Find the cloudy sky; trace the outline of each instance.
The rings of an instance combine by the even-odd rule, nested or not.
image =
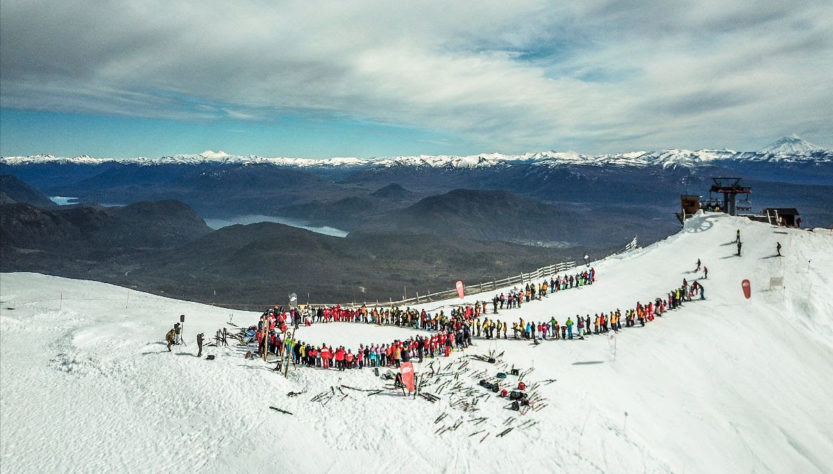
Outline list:
[[[518,0],[490,2],[368,1],[321,2],[262,0],[212,1],[3,0],[0,6],[0,154],[41,154],[106,156],[156,156],[221,149],[236,154],[315,157],[571,150],[592,153],[672,148],[728,148],[752,151],[793,132],[819,145],[833,148],[833,3],[829,0],[568,1],[548,2]]]

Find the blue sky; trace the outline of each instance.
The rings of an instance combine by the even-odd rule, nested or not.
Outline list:
[[[796,133],[822,146],[833,146],[833,4],[827,0],[732,2],[712,0],[615,2],[608,0],[573,2],[398,2],[362,0],[315,5],[305,1],[173,2],[138,0],[127,4],[89,1],[3,0],[0,21],[0,155],[35,154],[150,157],[212,150],[244,155],[313,157],[429,154],[516,153],[556,149],[595,153],[671,148],[730,148],[754,151],[781,136]]]
[[[156,157],[179,154],[190,154],[210,150],[242,155],[277,156],[322,158],[338,156],[370,157],[403,154],[441,154],[454,142],[454,148],[460,153],[475,153],[479,151],[475,146],[462,144],[460,140],[429,131],[406,127],[335,118],[317,119],[283,115],[255,121],[230,118],[207,119],[202,121],[144,118],[78,113],[3,109],[0,124],[2,156],[45,154],[60,156],[89,155],[99,157]]]

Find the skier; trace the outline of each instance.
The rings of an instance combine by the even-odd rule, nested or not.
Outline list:
[[[695,272],[698,272],[700,270],[701,266],[701,260],[698,258],[696,267]]]
[[[707,279],[708,275],[708,268],[704,266],[703,268],[704,272],[704,277],[702,278]]]
[[[197,341],[198,351],[197,358],[201,357],[203,345],[204,333],[201,333],[197,334]]]
[[[736,234],[736,242],[740,243],[740,231],[741,230],[737,229]]]
[[[742,243],[739,239],[737,242],[737,256],[741,256],[741,253]]]
[[[780,242],[777,242],[776,248],[777,254],[777,256],[781,257],[781,250],[782,246],[781,246]]]
[[[320,351],[322,366],[323,369],[327,370],[330,366],[330,362],[331,352],[329,348],[324,343]]]
[[[572,339],[573,337],[572,332],[573,334],[573,322],[572,320],[569,316],[568,319],[566,323],[567,327],[568,335],[568,339]]]
[[[176,330],[174,327],[167,332],[166,336],[167,348],[170,353],[171,350],[171,345],[175,344]]]
[[[175,323],[174,327],[175,333],[175,335],[174,344],[179,345],[181,341],[181,327],[180,323]]]

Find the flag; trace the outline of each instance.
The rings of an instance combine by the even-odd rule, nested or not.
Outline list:
[[[745,298],[748,299],[751,297],[751,290],[750,283],[748,279],[744,279],[742,282],[742,287]]]
[[[400,371],[401,376],[403,384],[409,393],[415,391],[414,380],[414,371],[413,366],[411,362],[405,362],[401,364]]]

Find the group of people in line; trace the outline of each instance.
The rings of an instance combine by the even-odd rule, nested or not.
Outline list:
[[[338,306],[309,308],[304,315],[296,309],[284,311],[282,307],[275,306],[266,310],[253,330],[258,346],[258,353],[262,355],[263,351],[291,358],[295,364],[343,370],[353,368],[374,367],[390,365],[398,367],[400,361],[410,358],[411,354],[418,355],[420,362],[426,357],[447,356],[455,349],[461,350],[471,345],[472,337],[499,338],[501,330],[507,338],[508,324],[496,319],[488,320],[486,302],[477,301],[473,304],[452,308],[447,316],[443,310],[433,314],[425,310],[377,307],[369,308],[364,304],[356,308]],[[384,344],[361,344],[355,351],[342,346],[334,347],[324,344],[316,346],[295,340],[288,330],[293,323],[297,326],[302,321],[306,327],[315,323],[346,322],[401,326],[427,330],[433,334],[426,336],[419,335],[404,341],[397,340]],[[499,308],[519,308],[522,301],[538,300],[550,293],[591,284],[595,279],[595,270],[591,268],[573,275],[554,276],[537,284],[533,283],[496,295],[493,301],[493,311],[497,314],[499,302],[503,301]],[[513,332],[517,336],[519,323],[514,323]]]
[[[443,310],[435,313],[409,308],[369,308],[365,305],[355,308],[336,306],[315,308],[303,313],[294,308],[286,311],[277,306],[268,309],[262,314],[257,326],[249,328],[258,345],[258,354],[262,355],[264,350],[282,358],[289,358],[295,365],[342,370],[370,367],[395,367],[414,358],[421,362],[426,358],[449,357],[454,350],[464,350],[472,344],[472,339],[509,339],[510,330],[513,339],[526,340],[567,340],[618,331],[624,327],[642,326],[669,311],[681,307],[683,303],[697,298],[705,300],[705,291],[701,282],[683,279],[682,284],[665,295],[646,302],[637,302],[634,307],[623,311],[617,309],[591,315],[569,317],[561,323],[554,315],[549,321],[526,321],[522,318],[510,323],[487,314],[487,303],[481,301],[452,308],[447,316]],[[294,338],[294,331],[289,330],[291,325],[309,325],[330,322],[350,322],[407,327],[429,331],[427,335],[418,334],[407,339],[380,344],[360,344],[355,350],[342,346],[314,345]],[[596,274],[593,268],[574,275],[553,277],[537,284],[533,283],[497,295],[492,299],[493,315],[504,309],[520,308],[523,303],[541,299],[549,294],[594,283]],[[176,329],[168,333],[168,345],[176,342]],[[707,278],[708,269],[702,265],[703,278]],[[698,259],[696,271],[700,271],[702,262]]]
[[[301,341],[294,341],[291,335],[287,335],[284,340],[279,337],[268,344],[267,350],[273,354],[290,358],[294,365],[340,370],[385,367],[399,368],[402,362],[407,362],[414,358],[421,362],[426,358],[447,357],[455,350],[463,350],[471,344],[470,337],[467,341],[460,335],[444,330],[425,337],[419,335],[385,344],[360,344],[355,351],[343,346],[329,346],[325,343],[317,346]]]
[[[342,346],[316,345],[293,339],[293,335],[286,331],[286,322],[292,315],[277,308],[272,308],[263,313],[256,332],[259,350],[289,358],[294,364],[325,369],[346,370],[379,367],[398,367],[401,363],[416,359],[421,363],[425,358],[448,357],[456,350],[465,350],[476,339],[509,339],[510,330],[513,339],[544,340],[568,340],[620,330],[624,327],[642,326],[669,311],[681,307],[684,302],[705,297],[703,285],[696,281],[690,284],[685,278],[681,285],[662,296],[646,302],[637,302],[633,308],[622,311],[618,309],[591,315],[569,317],[561,324],[554,315],[549,321],[532,322],[521,318],[511,323],[487,316],[486,305],[480,302],[452,308],[447,316],[443,311],[432,315],[424,310],[390,308],[345,308],[338,306],[316,309],[313,317],[307,317],[305,323],[338,321],[398,325],[427,330],[427,335],[416,335],[404,340],[398,339],[388,343],[359,344],[355,349]],[[526,302],[528,293],[531,301],[544,295],[570,288],[570,278],[555,278],[541,283],[533,294],[534,284],[507,293]],[[595,280],[595,271],[589,270],[573,278],[573,287],[590,284]]]
[[[576,288],[591,284],[595,281],[595,268],[590,268],[574,275],[554,276],[537,284],[533,283],[527,283],[523,289],[519,289],[515,288],[505,293],[496,294],[492,300],[493,312],[497,313],[499,309],[504,309],[505,307],[509,309],[520,308],[523,302],[529,303],[530,301],[544,297],[550,294],[568,289]]]

